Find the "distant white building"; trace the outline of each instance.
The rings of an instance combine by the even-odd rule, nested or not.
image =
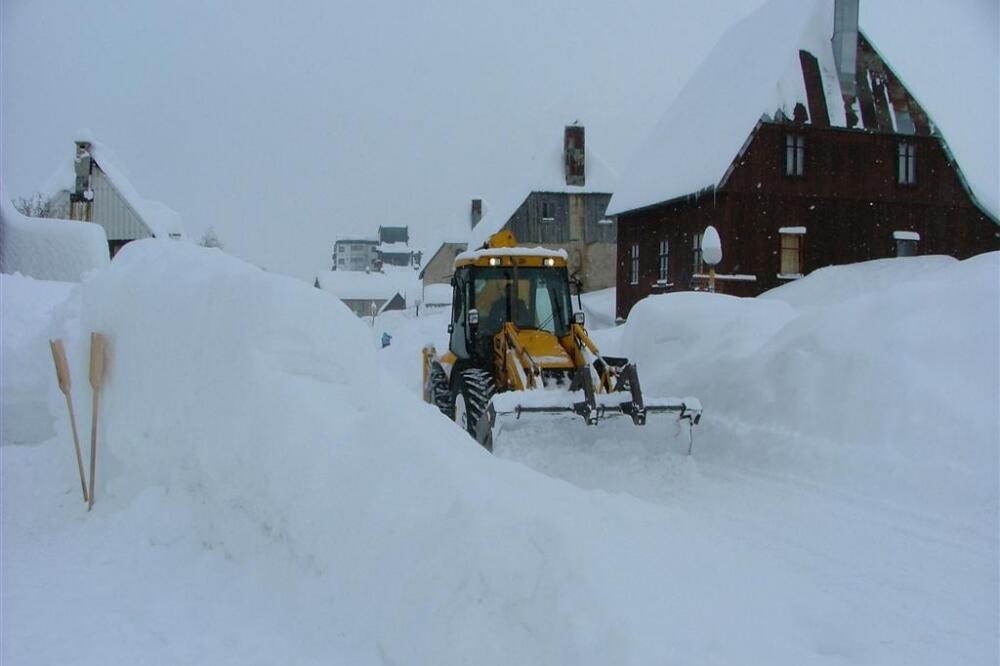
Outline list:
[[[179,214],[163,204],[140,196],[127,177],[118,160],[109,149],[90,139],[77,140],[74,159],[63,164],[50,179],[45,192],[58,216],[72,220],[93,222],[104,228],[112,256],[125,244],[133,240],[152,237],[159,238],[181,239],[185,237]]]
[[[333,262],[332,270],[338,271],[358,271],[375,270],[377,266],[379,241],[369,239],[355,239],[349,238],[337,240],[334,245]]]
[[[422,250],[410,247],[409,243],[408,226],[397,227],[379,226],[376,239],[358,238],[339,239],[335,241],[332,271],[381,271],[386,266],[405,267],[419,269],[423,253]]]

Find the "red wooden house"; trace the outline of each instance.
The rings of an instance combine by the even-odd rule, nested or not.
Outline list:
[[[755,295],[827,265],[914,254],[946,254],[961,258],[1000,248],[1000,226],[994,214],[981,205],[932,120],[882,56],[858,29],[858,0],[773,0],[729,31],[685,87],[625,175],[608,208],[618,219],[617,274],[617,315],[624,318],[636,301],[650,294],[707,287],[706,268],[701,261],[700,238],[707,225],[715,225],[721,237],[725,257],[717,268],[716,290],[737,295]]]

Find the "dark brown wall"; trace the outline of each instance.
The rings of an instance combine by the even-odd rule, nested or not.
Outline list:
[[[719,274],[753,274],[757,282],[719,282],[716,290],[739,295],[755,295],[786,282],[777,277],[780,265],[780,227],[807,227],[803,245],[804,273],[823,266],[895,256],[894,230],[919,232],[918,254],[946,254],[961,258],[1000,248],[1000,227],[974,205],[937,137],[879,134],[860,131],[782,124],[760,124],[745,153],[736,159],[732,172],[717,193],[619,215],[618,222],[618,316],[625,317],[635,302],[647,294],[698,288],[702,283],[692,281],[692,236],[711,224],[718,228],[723,246],[723,262],[716,268]],[[790,131],[804,135],[806,142],[805,170],[802,177],[785,176],[785,137]],[[897,146],[901,140],[917,145],[917,181],[914,186],[897,184]],[[656,287],[659,240],[670,240],[669,287]],[[637,286],[630,285],[630,249],[637,240],[640,244],[640,280]]]

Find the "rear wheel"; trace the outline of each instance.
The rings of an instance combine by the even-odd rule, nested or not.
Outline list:
[[[460,372],[453,386],[454,421],[488,450],[492,451],[492,423],[490,422],[489,403],[495,392],[495,384],[492,376],[486,370],[472,368]]]

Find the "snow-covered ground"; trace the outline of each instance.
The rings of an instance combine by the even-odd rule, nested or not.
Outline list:
[[[448,314],[384,313],[372,328],[320,290],[252,268],[217,251],[142,240],[76,287],[3,275],[3,399],[1,660],[4,664],[95,663],[610,664],[699,663],[993,664],[998,658],[998,255],[963,262],[925,257],[828,269],[755,301],[685,293],[640,302],[626,326],[594,331],[606,352],[626,352],[638,361],[647,393],[698,394],[707,409],[691,458],[670,421],[639,429],[622,422],[591,430],[571,420],[509,424],[490,457],[419,397],[419,348],[428,341],[444,347]],[[80,433],[90,434],[84,339],[94,329],[109,336],[109,365],[100,414],[97,503],[90,514],[82,504],[64,404],[55,386],[46,339],[61,335],[71,356]],[[392,345],[379,350],[381,333],[392,333]]]

